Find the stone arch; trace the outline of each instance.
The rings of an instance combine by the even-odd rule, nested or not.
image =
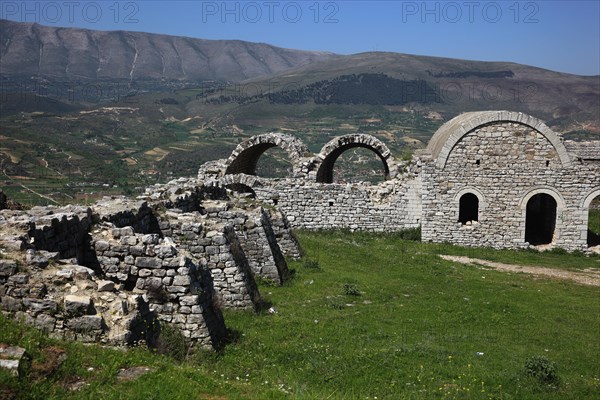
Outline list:
[[[550,244],[556,242],[560,234],[560,224],[557,222],[562,220],[562,213],[566,206],[564,198],[558,191],[551,187],[547,186],[537,186],[528,190],[522,198],[519,204],[522,214],[521,227],[521,237],[524,242],[529,241],[532,245],[541,244]],[[552,199],[554,203],[554,209],[549,211],[542,211],[542,218],[552,217],[552,221],[549,221],[551,233],[547,233],[551,236],[547,239],[543,240],[538,243],[532,243],[530,237],[537,234],[530,232],[532,226],[544,225],[547,221],[530,221],[532,211],[530,209],[531,201],[538,197],[545,197],[547,196]],[[547,208],[553,206],[543,199],[545,198],[540,198]]]
[[[519,203],[519,207],[521,210],[525,210],[528,202],[532,197],[538,194],[547,194],[553,197],[557,203],[557,210],[564,210],[566,207],[566,203],[562,195],[555,189],[549,186],[535,186],[537,187],[530,188],[521,199]]]
[[[571,161],[566,148],[562,142],[560,137],[553,131],[542,121],[532,116],[520,112],[502,111],[485,111],[483,112],[470,112],[459,115],[447,122],[438,129],[429,142],[427,148],[434,159],[438,168],[443,169],[455,145],[465,136],[474,130],[483,125],[496,122],[510,122],[523,124],[535,130],[544,136],[553,146],[557,152],[563,167],[567,167],[571,166]]]
[[[484,196],[482,192],[477,189],[473,187],[465,187],[456,193],[454,197],[455,210],[457,214],[455,220],[461,222],[461,200],[463,200],[465,195],[472,195],[476,197],[477,201],[477,218],[474,220],[479,222],[481,213],[486,209],[487,203]]]
[[[265,179],[256,176],[241,173],[237,174],[229,174],[224,176],[218,180],[220,186],[225,187],[235,185],[240,185],[245,186],[252,189],[263,186],[261,179]]]
[[[591,204],[595,199],[600,197],[600,187],[597,187],[590,192],[586,194],[581,204],[581,213],[583,221],[582,228],[582,238],[588,247],[596,246],[600,240],[589,228],[590,224],[590,208]]]
[[[384,143],[372,135],[364,134],[352,134],[336,137],[323,146],[320,152],[314,159],[310,170],[316,173],[316,181],[322,183],[332,183],[333,179],[333,168],[336,161],[342,153],[350,149],[359,147],[366,148],[374,152],[381,160],[383,164],[386,180],[394,176],[396,172],[395,164],[390,151]]]
[[[225,174],[237,174],[256,175],[256,168],[258,161],[264,152],[273,147],[279,147],[285,151],[288,155],[293,168],[294,175],[299,174],[301,167],[300,165],[302,157],[309,152],[304,143],[297,138],[293,136],[281,133],[270,133],[251,137],[238,145],[226,162]]]
[[[597,187],[587,194],[584,198],[582,203],[581,204],[581,209],[584,210],[588,210],[592,202],[596,197],[600,196],[600,187]]]

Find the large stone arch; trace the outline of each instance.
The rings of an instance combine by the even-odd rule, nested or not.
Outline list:
[[[382,141],[371,135],[365,134],[351,134],[337,137],[328,142],[314,159],[310,170],[316,173],[316,181],[322,183],[332,183],[333,179],[333,168],[336,161],[342,153],[352,148],[360,147],[369,149],[375,153],[382,161],[384,168],[386,180],[396,174],[396,166],[394,162],[389,149]]]
[[[554,188],[550,186],[543,185],[539,185],[531,188],[523,195],[519,202],[519,207],[521,210],[525,210],[528,202],[532,197],[538,194],[547,194],[553,197],[557,204],[557,209],[563,211],[566,207],[566,203],[564,198],[559,191]]]
[[[225,174],[239,174],[256,175],[256,168],[258,161],[264,152],[270,148],[277,146],[284,150],[288,155],[293,168],[294,175],[299,174],[301,167],[301,160],[308,151],[304,143],[297,138],[293,136],[281,133],[269,133],[251,137],[238,145],[226,162]]]
[[[553,131],[542,121],[532,116],[520,112],[502,111],[485,111],[483,112],[470,112],[462,114],[454,118],[447,122],[438,129],[429,142],[427,148],[435,161],[438,168],[443,169],[451,152],[457,143],[465,136],[474,130],[483,125],[496,122],[511,122],[523,124],[535,130],[544,136],[552,145],[553,145],[564,168],[571,166],[571,161],[566,148],[557,134]]]

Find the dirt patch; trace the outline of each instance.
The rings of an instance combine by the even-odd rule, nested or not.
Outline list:
[[[31,367],[31,378],[35,380],[42,379],[50,376],[55,373],[60,366],[67,358],[67,354],[65,350],[54,346],[43,348],[41,359],[33,361]]]
[[[594,286],[600,286],[600,269],[586,269],[580,272],[563,270],[537,266],[527,266],[508,264],[461,256],[439,255],[445,260],[466,264],[483,266],[497,270],[509,272],[525,273],[540,276],[558,279],[569,280],[583,285]]]

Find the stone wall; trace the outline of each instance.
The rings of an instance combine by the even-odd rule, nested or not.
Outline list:
[[[206,187],[195,179],[179,180],[155,186],[138,199],[106,198],[89,207],[36,207],[28,211],[0,210],[0,251],[6,259],[0,259],[0,309],[57,337],[114,344],[131,344],[142,339],[152,344],[159,335],[163,323],[173,324],[194,346],[213,348],[219,346],[225,336],[226,329],[220,308],[257,309],[263,304],[254,277],[259,275],[281,283],[287,273],[287,265],[276,240],[269,213],[254,203],[234,205],[225,195],[225,191],[216,187]],[[277,229],[284,238],[289,232],[280,219]]]
[[[267,179],[254,176],[253,168],[229,168],[238,164],[237,157],[242,156],[244,165],[254,165],[266,147],[254,148],[259,143],[281,144],[281,148],[298,147],[298,139],[289,135],[268,134],[242,142],[229,159],[211,163],[199,170],[199,178],[214,185],[240,190],[279,210],[292,228],[313,230],[328,229],[343,229],[388,232],[421,226],[423,240],[473,246],[487,246],[499,248],[524,248],[532,245],[526,235],[527,214],[531,224],[556,225],[545,248],[555,246],[571,250],[588,250],[587,235],[588,210],[592,199],[600,195],[600,154],[588,150],[598,148],[597,143],[573,144],[566,148],[561,137],[536,118],[520,113],[505,111],[486,111],[462,114],[443,125],[432,138],[426,150],[418,153],[410,163],[397,162],[383,142],[369,135],[361,134],[346,135],[334,138],[316,155],[294,153],[290,158],[295,173],[288,179]],[[381,160],[388,179],[377,186],[366,183],[341,184],[331,183],[331,172],[337,158],[344,152],[356,146],[372,150]],[[546,194],[557,202],[556,213],[533,218],[534,212],[526,213],[529,199],[538,194]],[[460,198],[469,193],[477,199],[480,219],[459,223]]]
[[[498,121],[481,125],[463,136],[452,148],[442,168],[438,160],[431,158],[424,165],[422,175],[424,184],[423,195],[424,222],[422,232],[423,241],[448,242],[469,246],[485,246],[499,248],[527,248],[530,244],[526,240],[527,203],[535,194],[549,194],[557,203],[554,234],[550,244],[569,250],[587,250],[587,210],[584,206],[585,201],[599,184],[600,169],[598,164],[566,163],[553,143],[546,136],[530,126],[519,122]],[[478,221],[459,222],[460,198],[469,192],[478,197]],[[539,224],[545,223],[540,220],[532,222]]]
[[[181,331],[185,337],[204,347],[216,344],[225,330],[223,321],[219,311],[213,307],[213,289],[211,277],[205,268],[182,254],[170,238],[161,239],[158,234],[135,234],[133,227],[115,228],[107,227],[94,234],[93,246],[101,269],[105,277],[114,282],[119,282],[122,288],[144,293],[148,308],[159,320],[171,323]]]

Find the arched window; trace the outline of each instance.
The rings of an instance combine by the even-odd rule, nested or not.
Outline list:
[[[539,193],[530,198],[527,204],[526,213],[525,236],[525,241],[533,245],[551,244],[553,240],[556,223],[557,211],[557,202],[551,195],[544,193]]]
[[[459,217],[458,221],[462,223],[464,226],[467,222],[478,221],[479,205],[479,199],[475,194],[471,193],[466,193],[460,197],[459,204]]]

